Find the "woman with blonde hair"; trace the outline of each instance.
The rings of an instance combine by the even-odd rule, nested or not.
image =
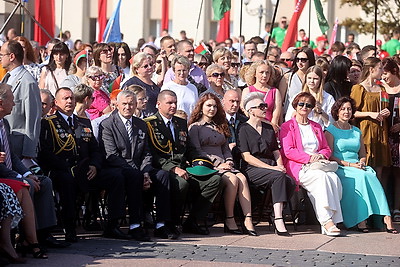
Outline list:
[[[224,79],[226,75],[225,70],[225,68],[219,65],[215,64],[212,64],[208,67],[207,68],[206,73],[208,80],[210,84],[210,88],[208,89],[200,95],[200,97],[205,94],[207,93],[211,93],[215,95],[219,98],[220,101],[222,101],[225,92],[223,86],[225,81]]]
[[[302,92],[306,92],[311,94],[316,100],[316,105],[310,113],[308,118],[315,122],[319,123],[323,128],[327,127],[330,123],[334,121],[331,115],[331,109],[335,101],[333,97],[329,94],[324,91],[324,75],[322,69],[316,65],[309,68],[306,73],[305,80],[303,87]],[[289,106],[288,110],[285,117],[285,122],[291,119],[295,113],[295,109],[293,106]]]
[[[264,96],[264,102],[267,104],[266,115],[265,119],[271,123],[277,133],[279,128],[282,109],[282,98],[280,93],[278,89],[271,86],[272,80],[272,75],[274,70],[271,64],[265,61],[257,61],[252,64],[248,70],[245,75],[246,83],[250,86],[243,90],[242,95],[242,101],[241,105],[244,110],[243,102],[245,98],[249,93],[256,92],[262,93]]]
[[[232,54],[228,49],[221,47],[222,48],[218,48],[212,53],[213,58],[213,62],[220,66],[224,67],[225,70],[224,85],[223,84],[224,91],[230,90],[231,89],[236,90],[238,86],[238,80],[233,76],[229,74],[229,70],[231,69]]]
[[[131,65],[131,69],[132,77],[123,85],[123,89],[131,85],[139,85],[145,88],[147,97],[148,99],[148,103],[144,114],[146,117],[152,115],[157,112],[156,105],[157,99],[160,89],[151,79],[154,72],[155,68],[154,60],[152,56],[143,52],[138,52],[134,57]]]
[[[87,70],[85,75],[83,79],[85,84],[89,86],[94,89],[93,95],[93,99],[92,103],[88,109],[86,110],[89,115],[91,120],[95,119],[102,116],[102,115],[111,111],[110,99],[107,93],[102,90],[103,81],[106,76],[102,69],[96,66],[90,66]]]

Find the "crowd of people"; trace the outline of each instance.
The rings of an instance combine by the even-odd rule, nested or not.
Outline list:
[[[80,43],[72,48],[57,38],[49,41],[44,52],[40,54],[25,37],[17,36],[1,45],[0,122],[0,241],[2,253],[12,263],[25,263],[18,253],[44,259],[48,257],[46,247],[65,247],[79,240],[76,233],[77,221],[82,219],[85,230],[103,230],[104,237],[150,242],[149,228],[153,228],[155,238],[176,239],[183,233],[206,235],[210,232],[206,218],[215,199],[221,194],[225,216],[224,232],[259,236],[252,220],[252,208],[251,187],[271,191],[274,231],[278,236],[291,237],[285,225],[284,207],[302,190],[309,196],[323,235],[338,236],[345,227],[365,232],[382,226],[370,219],[372,215],[381,218],[388,233],[399,233],[391,221],[400,221],[399,139],[400,127],[400,57],[393,48],[382,58],[383,46],[366,46],[361,49],[354,41],[347,43],[337,42],[328,50],[325,36],[317,38],[316,45],[307,38],[303,29],[297,46],[283,52],[279,48],[283,42],[285,22],[283,17],[280,22],[282,30],[274,31],[272,46],[259,50],[268,35],[253,38],[243,43],[234,43],[231,38],[222,43],[209,42],[207,54],[195,54],[193,43],[188,39],[176,40],[167,34],[158,40],[142,42],[134,50],[126,43]],[[58,225],[64,229],[65,241],[54,238],[51,231]],[[235,217],[235,201],[240,204],[242,215]],[[14,245],[11,239],[17,226],[19,235]],[[119,228],[124,219],[128,228],[127,233]],[[237,225],[237,218],[244,218],[242,230]],[[395,29],[393,40],[400,38]],[[106,222],[103,226],[99,222],[99,216]]]

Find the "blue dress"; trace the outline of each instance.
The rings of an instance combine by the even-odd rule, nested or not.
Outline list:
[[[384,191],[377,177],[375,172],[371,167],[367,166],[365,170],[352,167],[339,166],[337,173],[341,181],[343,189],[343,194],[341,202],[344,224],[348,228],[352,227],[365,220],[373,214],[380,215],[390,215],[388,204]],[[332,123],[325,129],[334,136],[333,149],[333,156],[337,158],[351,163],[355,163],[359,161],[358,155],[360,147],[360,139],[362,136],[360,129],[354,126],[349,130],[344,130],[336,128]]]

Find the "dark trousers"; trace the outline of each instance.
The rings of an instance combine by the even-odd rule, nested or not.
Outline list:
[[[272,199],[273,204],[281,202],[287,202],[291,197],[295,189],[295,183],[293,179],[284,173],[282,172],[265,168],[261,168],[250,166],[248,166],[245,171],[245,173],[249,180],[257,187],[265,189],[271,187]]]
[[[174,187],[173,192],[181,192],[181,194],[174,202],[177,206],[173,207],[176,209],[182,211],[182,206],[184,203],[184,199],[182,201],[182,197],[185,191],[189,194],[189,200],[192,204],[192,208],[190,211],[190,216],[195,218],[202,219],[206,217],[209,210],[220,188],[221,181],[221,177],[218,175],[214,175],[202,177],[198,177],[191,175],[189,175],[190,178],[186,181],[181,177],[175,174],[171,173],[171,185]],[[181,200],[182,202],[176,202]]]
[[[140,170],[132,168],[125,168],[121,170],[125,180],[125,191],[127,196],[127,200],[129,216],[129,224],[138,224],[142,221],[143,211],[143,201],[142,197],[143,189],[143,185],[144,179],[143,174]]]
[[[60,198],[60,204],[62,208],[62,217],[65,228],[75,228],[76,202],[78,193],[83,193],[92,192],[105,189],[108,193],[108,210],[110,219],[117,219],[123,217],[124,213],[124,178],[119,169],[104,169],[99,171],[96,177],[89,181],[84,177],[74,177],[70,171],[63,171],[55,170],[51,171],[50,176],[53,182],[55,189],[59,192]],[[82,187],[82,180],[84,184]]]
[[[153,170],[149,172],[150,177],[152,181],[151,187],[153,192],[156,199],[155,203],[156,205],[156,222],[166,222],[171,220],[171,210],[170,201],[171,203],[170,184],[169,173],[166,171],[157,169],[153,169]]]

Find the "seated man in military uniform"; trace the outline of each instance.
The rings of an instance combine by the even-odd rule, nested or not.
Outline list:
[[[158,112],[153,116],[146,118],[145,120],[149,129],[150,146],[153,157],[153,166],[170,172],[172,197],[172,218],[175,224],[178,224],[188,190],[192,201],[192,207],[188,218],[183,225],[183,232],[186,232],[205,235],[209,234],[207,227],[200,227],[198,222],[205,219],[209,209],[219,190],[221,179],[220,175],[211,174],[207,176],[197,176],[190,174],[186,171],[187,163],[198,157],[198,153],[191,143],[188,135],[187,122],[184,120],[175,116],[177,104],[177,98],[175,93],[170,90],[165,90],[159,93],[157,101]]]
[[[75,106],[75,99],[72,91],[68,88],[63,87],[57,90],[55,96],[55,103],[57,110],[55,115],[42,119],[40,139],[39,162],[44,171],[48,172],[55,188],[60,193],[60,202],[62,209],[62,218],[65,229],[66,241],[73,242],[77,242],[77,238],[75,230],[76,202],[78,191],[86,193],[90,190],[102,188],[108,190],[108,203],[109,219],[106,231],[112,232],[114,238],[129,238],[129,236],[121,232],[118,227],[118,219],[124,217],[124,193],[124,179],[119,169],[104,169],[100,171],[101,167],[102,159],[97,142],[92,131],[90,120],[86,118],[79,117],[73,114]]]

